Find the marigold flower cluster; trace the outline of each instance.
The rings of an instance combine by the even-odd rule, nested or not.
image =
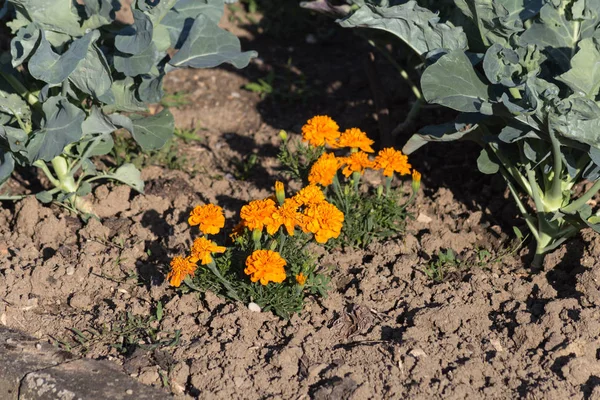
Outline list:
[[[324,243],[331,238],[337,238],[342,230],[344,214],[332,204],[327,202],[321,189],[315,185],[310,185],[300,190],[294,197],[284,199],[282,204],[278,205],[271,199],[255,200],[242,207],[241,217],[243,225],[252,231],[265,229],[269,235],[273,235],[283,226],[288,235],[294,236],[295,228],[299,228],[306,233],[312,233],[317,243]],[[283,191],[282,186],[276,185],[276,190]]]
[[[308,178],[310,184],[315,185],[328,186],[332,184],[337,173],[341,169],[342,174],[347,178],[356,173],[363,174],[366,169],[382,170],[384,176],[391,177],[396,173],[403,175],[411,174],[412,167],[408,161],[408,157],[400,151],[393,148],[384,148],[371,160],[368,153],[374,153],[374,149],[370,146],[375,142],[367,137],[366,133],[357,128],[349,128],[340,134],[339,127],[329,116],[316,116],[309,120],[302,128],[303,140],[315,147],[328,145],[334,149],[350,148],[351,154],[345,157],[339,157],[332,153],[325,152],[317,159],[311,167]]]

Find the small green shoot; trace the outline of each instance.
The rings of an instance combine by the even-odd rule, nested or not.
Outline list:
[[[178,91],[174,93],[165,95],[165,97],[161,100],[160,104],[164,107],[169,108],[177,108],[182,107],[191,103],[188,97],[187,93]]]

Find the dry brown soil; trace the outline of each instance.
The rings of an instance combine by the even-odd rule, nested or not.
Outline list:
[[[473,172],[476,153],[465,144],[426,148],[410,159],[425,179],[405,236],[372,245],[363,250],[341,249],[322,254],[320,264],[333,267],[331,293],[326,299],[309,299],[304,311],[287,322],[269,313],[253,313],[243,304],[231,303],[210,293],[180,295],[163,280],[168,260],[191,243],[186,217],[194,205],[209,201],[224,206],[231,225],[241,203],[267,195],[274,181],[281,178],[276,157],[279,129],[294,131],[312,114],[328,113],[346,127],[357,125],[376,137],[377,125],[363,64],[364,50],[350,33],[336,31],[311,45],[301,36],[282,47],[271,37],[256,39],[252,30],[237,26],[234,31],[244,37],[244,47],[259,49],[262,57],[242,72],[227,68],[204,71],[179,71],[168,77],[167,90],[188,92],[191,103],[173,111],[180,127],[199,128],[203,141],[182,146],[181,152],[189,159],[186,172],[154,166],[144,168],[145,194],[133,193],[128,187],[106,184],[96,187],[91,198],[101,219],[83,222],[57,206],[42,206],[32,197],[13,204],[3,202],[0,212],[0,323],[50,341],[72,340],[71,327],[81,330],[110,323],[125,311],[144,316],[151,315],[159,301],[164,305],[164,317],[157,327],[165,339],[176,329],[182,330],[179,345],[121,355],[101,340],[88,343],[87,357],[111,359],[144,383],[163,387],[182,398],[379,399],[600,399],[600,271],[597,267],[600,242],[589,230],[549,255],[542,270],[531,271],[527,247],[494,262],[478,263],[477,249],[486,249],[496,254],[509,245],[516,212],[500,180]],[[274,69],[281,74],[290,56],[295,74],[303,73],[312,92],[307,98],[273,99],[243,90],[242,86]],[[451,248],[466,260],[440,283],[435,283],[423,272],[435,253],[441,248]],[[254,152],[261,158],[246,180],[236,179],[234,162]],[[390,77],[390,97],[394,113],[406,108],[407,88]],[[439,111],[427,110],[421,118],[426,122],[437,119]],[[24,173],[20,183],[36,181]]]

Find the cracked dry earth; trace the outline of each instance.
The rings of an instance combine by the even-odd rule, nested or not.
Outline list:
[[[180,398],[319,399],[600,399],[600,240],[587,230],[549,255],[541,271],[529,269],[527,248],[485,264],[477,261],[477,248],[497,254],[508,244],[516,210],[497,180],[474,173],[464,174],[475,163],[464,144],[424,150],[410,161],[425,177],[406,235],[359,250],[339,249],[321,254],[320,265],[332,268],[332,290],[326,299],[309,299],[303,313],[285,321],[269,313],[252,313],[244,304],[230,303],[212,294],[178,294],[163,280],[168,259],[187,246],[192,238],[185,219],[193,205],[214,201],[225,208],[230,225],[243,202],[266,196],[279,175],[276,158],[279,130],[297,131],[298,125],[316,112],[329,113],[345,126],[358,126],[369,132],[375,129],[368,102],[342,103],[336,96],[359,98],[370,97],[350,52],[345,64],[340,62],[334,79],[320,78],[328,93],[300,113],[278,114],[256,95],[240,89],[250,78],[225,68],[208,71],[179,71],[169,77],[167,87],[190,92],[193,103],[173,111],[180,127],[202,127],[203,142],[182,146],[191,168],[181,172],[150,165],[144,169],[145,194],[134,193],[128,187],[105,184],[96,188],[90,198],[100,219],[83,222],[58,207],[41,205],[31,198],[0,207],[0,323],[49,341],[72,340],[72,327],[82,331],[94,326],[110,325],[125,312],[138,316],[152,315],[159,300],[164,306],[164,318],[152,326],[159,331],[159,339],[168,339],[176,328],[182,332],[178,345],[138,351],[123,356],[103,340],[87,342],[84,356],[111,360],[143,383],[164,388]],[[442,248],[451,248],[465,261],[439,284],[432,281],[424,272],[433,255]],[[235,179],[233,162],[256,152],[260,161],[247,181]],[[296,58],[310,64],[315,48],[295,50]],[[269,63],[267,50],[264,60],[254,63],[247,73],[254,74]],[[332,51],[324,42],[322,54]],[[82,345],[72,350],[81,355]],[[332,73],[316,67],[318,73]]]

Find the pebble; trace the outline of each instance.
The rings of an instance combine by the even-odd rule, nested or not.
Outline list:
[[[261,307],[257,304],[253,302],[252,302],[248,304],[248,309],[253,312],[261,312]]]
[[[417,348],[410,350],[409,355],[410,355],[416,358],[427,357],[427,354],[421,349]]]
[[[131,395],[133,394],[133,390],[132,389],[128,389],[126,392],[126,394]]]
[[[68,266],[66,270],[66,274],[70,276],[74,275],[75,269],[73,266]]]
[[[424,214],[420,213],[417,218],[417,221],[423,223],[427,224],[431,222],[432,222],[432,218]]]

